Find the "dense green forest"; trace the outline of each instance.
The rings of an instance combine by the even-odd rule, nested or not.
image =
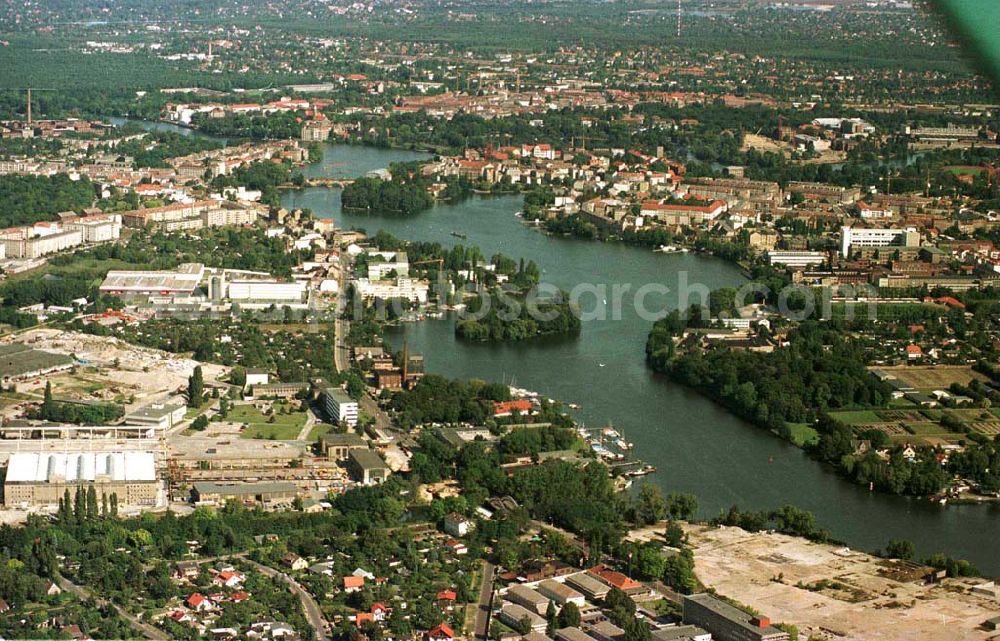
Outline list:
[[[291,112],[279,112],[265,116],[234,115],[220,118],[196,117],[193,122],[201,132],[209,135],[233,138],[248,138],[258,140],[262,140],[298,138],[302,128],[301,117]]]
[[[47,382],[45,389],[42,403],[34,414],[29,414],[30,418],[57,423],[68,423],[92,425],[105,425],[116,421],[124,416],[124,410],[122,406],[111,403],[84,403],[64,402],[56,400],[52,397],[51,383]]]
[[[493,402],[510,400],[510,389],[503,385],[478,381],[464,381],[448,379],[437,375],[426,375],[412,388],[395,394],[392,398],[393,409],[398,413],[399,424],[405,429],[410,429],[417,425],[434,422],[445,423],[467,422],[473,424],[481,424],[492,415]]]
[[[72,180],[67,174],[59,174],[52,176],[36,176],[0,175],[0,228],[34,224],[35,222],[53,220],[56,213],[64,211],[78,211],[91,206],[95,199],[95,189],[89,178],[81,177],[77,180]]]
[[[868,372],[863,349],[835,327],[814,321],[803,321],[787,335],[788,346],[766,353],[727,349],[723,347],[677,351],[672,340],[683,328],[684,322],[676,311],[656,323],[649,335],[646,348],[647,360],[654,370],[667,374],[679,382],[702,391],[725,405],[737,414],[761,426],[787,436],[787,422],[813,423],[821,412],[839,408],[885,406],[889,398],[888,388]]]

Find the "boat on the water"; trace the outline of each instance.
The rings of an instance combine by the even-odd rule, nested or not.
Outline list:
[[[626,471],[626,475],[633,477],[639,477],[647,475],[656,472],[656,467],[650,464],[644,464],[641,468],[627,472]]]
[[[623,450],[629,450],[633,448],[633,444],[627,441],[622,438],[617,438],[614,442],[616,446]]]
[[[452,236],[462,239],[467,239],[467,235],[464,233],[456,231],[451,231],[453,232],[450,232]]]

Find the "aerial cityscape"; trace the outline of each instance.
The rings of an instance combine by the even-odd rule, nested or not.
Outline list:
[[[98,639],[314,641],[1000,641],[1000,54],[1000,5],[991,0],[228,0],[12,0],[0,11],[0,639]]]

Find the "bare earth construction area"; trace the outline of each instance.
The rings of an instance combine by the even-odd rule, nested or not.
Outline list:
[[[951,641],[970,639],[999,639],[1000,632],[988,632],[981,625],[996,614],[997,598],[971,593],[972,587],[982,583],[982,579],[946,579],[930,585],[921,580],[899,581],[891,561],[832,545],[812,543],[804,539],[773,533],[751,533],[735,527],[709,528],[702,525],[687,528],[695,556],[695,570],[699,580],[719,593],[771,616],[772,620],[797,624],[802,639],[812,635],[839,640],[878,641]]]

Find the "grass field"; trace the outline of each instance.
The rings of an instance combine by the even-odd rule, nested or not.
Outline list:
[[[911,423],[906,423],[906,429],[913,434],[919,436],[943,436],[941,437],[953,436],[954,434],[938,423],[928,422],[913,422]]]
[[[244,424],[248,427],[240,434],[240,438],[253,439],[284,440],[294,440],[305,425],[306,414],[302,412],[294,412],[290,414],[283,414],[279,411],[290,406],[283,404],[275,403],[274,422],[269,422],[269,417],[264,415],[254,405],[239,405],[230,409],[226,420],[231,422]]]
[[[307,441],[312,442],[316,441],[320,436],[334,429],[334,426],[326,423],[318,423],[312,427],[307,437]]]
[[[185,416],[186,419],[190,420],[205,412],[216,400],[208,397],[199,407],[188,407]]]
[[[111,270],[143,270],[145,266],[116,259],[99,260],[94,258],[87,258],[74,261],[71,265],[55,265],[47,263],[39,268],[11,275],[10,280],[14,281],[27,278],[33,279],[46,275],[60,276],[72,273],[77,274],[82,273],[95,274],[95,285],[103,279],[103,274]]]
[[[791,432],[791,439],[793,443],[800,447],[817,443],[819,439],[818,433],[811,425],[804,423],[786,423]]]
[[[829,413],[832,417],[846,424],[851,425],[870,423],[876,423],[884,421],[872,410],[849,410],[845,411],[838,411]]]

